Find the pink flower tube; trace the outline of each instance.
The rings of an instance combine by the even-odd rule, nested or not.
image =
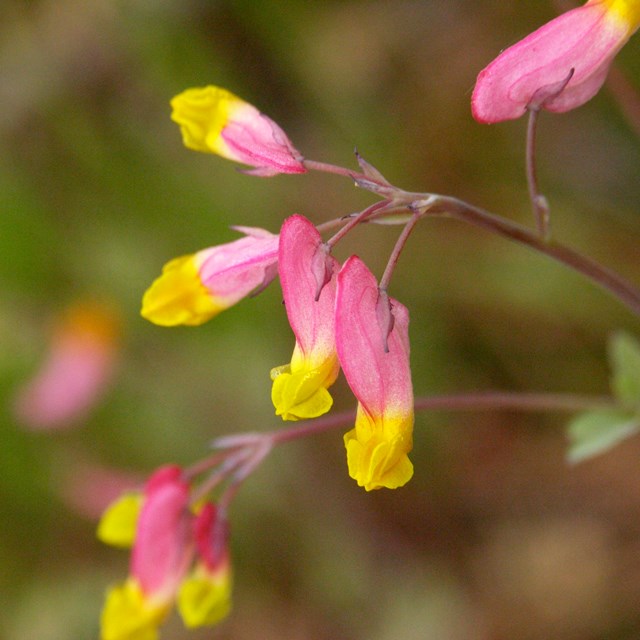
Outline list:
[[[412,450],[412,434],[414,419],[413,394],[409,358],[408,324],[409,318],[407,308],[390,298],[392,323],[380,323],[378,284],[374,276],[356,255],[347,260],[338,276],[336,307],[336,342],[340,363],[348,383],[358,402],[355,427],[344,436],[350,476],[368,491],[384,487],[395,488],[404,485],[413,475],[413,466],[407,455]]]
[[[279,272],[287,315],[296,340],[290,364],[272,369],[272,398],[277,414],[285,420],[296,420],[316,417],[328,412],[334,402],[327,389],[334,383],[339,372],[339,366],[335,344],[334,309],[337,273],[339,266],[336,260],[324,252],[321,236],[313,224],[303,216],[295,215],[285,220],[280,233],[279,262]]]
[[[272,120],[251,105],[225,89],[213,85],[200,88],[191,88],[174,97],[171,102],[173,119],[180,127],[185,146],[194,150],[216,154],[231,160],[251,166],[256,168],[246,173],[266,177],[282,173],[306,173],[302,156],[295,148],[283,130]]]
[[[482,123],[493,123],[521,117],[538,92],[554,87],[561,87],[563,82],[568,79],[566,86],[556,95],[552,95],[539,106],[551,112],[565,112],[580,106],[589,100],[598,92],[605,80],[612,60],[640,25],[640,0],[589,0],[586,4],[561,15],[538,29],[522,40],[505,50],[478,75],[471,101],[473,118]]]
[[[262,229],[237,226],[235,229],[244,233],[245,237],[235,241],[205,249],[193,254],[176,258],[165,265],[161,276],[155,280],[143,296],[141,316],[160,326],[200,325],[255,291],[265,287],[277,276],[278,236]]]

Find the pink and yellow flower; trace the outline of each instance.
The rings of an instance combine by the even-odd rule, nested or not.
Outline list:
[[[565,13],[541,27],[522,40],[505,50],[478,75],[471,101],[473,118],[483,123],[492,123],[517,118],[523,115],[538,92],[554,86],[561,87],[564,80],[569,79],[563,90],[543,102],[541,107],[552,112],[565,112],[580,106],[589,100],[598,92],[605,80],[612,60],[640,25],[640,0],[589,0],[586,4]]]
[[[179,466],[167,466],[155,472],[145,486],[139,514],[136,519],[136,500],[133,496],[105,514],[107,521],[102,530],[109,530],[108,540],[120,525],[123,530],[120,539],[124,544],[130,535],[133,521],[135,521],[135,537],[131,558],[129,578],[122,584],[114,587],[108,592],[101,620],[101,640],[155,640],[158,628],[163,623],[172,607],[179,587],[185,576],[193,557],[194,549],[193,516],[189,508],[189,487]]]
[[[112,307],[90,301],[84,301],[67,308],[55,327],[48,355],[37,373],[18,391],[14,409],[17,420],[30,429],[45,430],[69,427],[79,423],[100,400],[112,379],[118,355],[120,327],[120,320]]]
[[[414,421],[413,393],[409,360],[408,324],[409,318],[407,309],[395,300],[389,298],[391,321],[380,322],[386,314],[380,312],[380,304],[387,304],[387,298],[381,299],[376,279],[363,262],[355,255],[346,261],[338,276],[336,307],[336,342],[340,363],[348,383],[358,402],[355,427],[344,436],[350,476],[368,491],[384,487],[396,488],[405,484],[413,475],[413,466],[408,457],[412,447],[412,433]]]
[[[171,100],[172,112],[171,117],[180,127],[185,146],[193,150],[216,154],[231,160],[254,167],[249,173],[260,176],[271,176],[281,173],[306,173],[302,156],[294,147],[283,130],[272,120],[251,105],[225,89],[213,85],[200,88],[191,88],[176,96]]]
[[[255,291],[265,287],[277,276],[278,237],[262,229],[245,227],[234,227],[244,233],[245,237],[232,242],[202,250],[196,253],[173,259],[164,266],[162,274],[146,292],[143,298],[141,316],[160,326],[200,325]]]
[[[280,235],[279,258],[279,272],[285,306],[290,325],[295,335],[296,341],[290,364],[272,369],[272,400],[278,414],[285,420],[296,420],[317,417],[330,410],[333,400],[327,389],[336,381],[339,371],[335,340],[334,307],[336,287],[336,273],[339,267],[337,261],[325,253],[320,234],[312,223],[301,215],[295,215],[285,220]]]

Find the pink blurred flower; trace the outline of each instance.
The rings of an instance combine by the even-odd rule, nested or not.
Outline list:
[[[473,117],[481,123],[491,123],[518,118],[523,115],[536,95],[549,89],[550,96],[538,106],[553,112],[565,112],[580,106],[592,98],[603,84],[614,57],[640,25],[640,0],[589,0],[586,4],[561,15],[538,29],[522,40],[505,50],[478,75],[471,101]],[[558,92],[567,79],[567,85]]]
[[[413,394],[409,357],[408,324],[409,320],[407,308],[395,300],[380,296],[376,279],[357,256],[352,256],[345,263],[338,276],[336,307],[336,343],[341,366],[348,383],[358,402],[355,427],[344,436],[350,476],[368,491],[384,487],[395,488],[403,485],[413,476],[413,466],[407,455],[412,450],[412,434],[414,419]],[[387,313],[381,313],[380,304],[389,305]]]
[[[272,398],[277,414],[285,420],[296,420],[316,417],[325,413],[331,408],[333,401],[327,389],[334,383],[339,372],[339,366],[335,344],[334,309],[337,271],[339,267],[337,261],[325,252],[320,234],[312,223],[301,215],[294,215],[284,221],[280,235],[279,260],[279,273],[287,315],[296,340],[290,364],[272,369]]]
[[[263,289],[277,276],[278,236],[262,229],[238,226],[233,228],[245,234],[244,238],[228,243],[211,247],[189,255],[173,259],[164,266],[162,273],[145,293],[143,297],[141,315],[155,324],[163,326],[190,325],[200,325],[255,291]]]
[[[101,398],[112,378],[118,353],[119,319],[111,308],[94,303],[79,303],[69,308],[59,322],[52,339],[48,355],[36,375],[17,392],[14,409],[17,420],[27,427],[36,430],[42,430],[68,427],[81,421]]]
[[[207,86],[200,88],[191,88],[174,97],[171,102],[173,119],[180,127],[185,146],[194,150],[211,153],[254,167],[250,174],[264,177],[284,173],[306,173],[302,156],[295,148],[283,130],[272,120],[251,105],[225,89],[215,86]]]

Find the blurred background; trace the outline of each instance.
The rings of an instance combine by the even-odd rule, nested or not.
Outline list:
[[[298,212],[317,222],[362,209],[373,200],[340,177],[317,174],[259,179],[239,174],[231,162],[184,149],[167,101],[186,87],[216,84],[227,87],[276,119],[306,157],[354,167],[354,147],[399,187],[455,195],[526,225],[532,223],[523,168],[525,121],[481,127],[470,116],[469,100],[477,72],[504,48],[556,14],[552,2],[353,0],[314,2],[262,0],[3,0],[0,6],[0,430],[0,639],[96,639],[105,588],[127,574],[127,554],[100,545],[93,532],[103,503],[167,461],[187,465],[206,455],[211,439],[220,434],[277,428],[270,400],[269,369],[289,360],[293,343],[277,283],[199,328],[160,329],[139,318],[140,297],[168,259],[238,237],[229,225],[260,226],[276,232],[285,216]],[[629,639],[640,637],[640,442],[634,438],[602,457],[572,468],[565,463],[565,415],[486,411],[419,415],[416,421],[413,480],[401,490],[364,493],[347,475],[341,431],[281,446],[246,483],[232,507],[235,611],[219,628],[188,633],[172,617],[163,638],[412,640]],[[430,220],[414,232],[389,291],[409,307],[416,395],[493,389],[608,394],[607,337],[618,328],[640,335],[639,320],[608,295],[547,259],[455,221]],[[542,190],[550,200],[555,237],[639,283],[640,140],[608,91],[604,92],[570,115],[540,117],[539,176]],[[40,421],[19,409],[43,364],[64,372],[56,353],[76,336],[93,354],[85,405],[74,420]],[[338,259],[357,251],[380,277],[399,228],[360,228],[339,246]],[[636,35],[618,58],[620,70],[640,89],[640,40]],[[355,406],[342,377],[334,388],[337,409]]]

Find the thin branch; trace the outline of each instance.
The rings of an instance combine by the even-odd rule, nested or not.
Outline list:
[[[568,394],[530,393],[516,393],[497,391],[480,392],[473,393],[445,395],[417,398],[415,402],[416,411],[452,410],[456,411],[467,410],[497,410],[504,409],[539,412],[554,411],[564,411],[573,412],[589,410],[611,408],[617,406],[615,401],[611,397],[603,396],[587,396]]]
[[[355,181],[360,180],[366,180],[372,182],[374,181],[372,180],[362,173],[345,168],[338,165],[308,159],[304,159],[303,164],[309,170],[313,170],[325,173],[330,173],[347,177]]]
[[[384,291],[386,291],[394,270],[401,254],[412,231],[420,218],[420,213],[414,213],[403,229],[396,243],[390,256],[384,272],[379,284],[379,288]]]
[[[483,391],[467,393],[417,397],[414,403],[415,411],[464,411],[487,410],[512,410],[542,412],[553,411],[575,412],[596,409],[610,408],[618,406],[613,398],[605,396],[588,396],[569,394],[537,393],[523,393],[499,391]],[[347,411],[300,423],[290,428],[274,430],[264,435],[272,440],[274,444],[300,439],[351,424],[355,421],[356,411]]]
[[[640,317],[640,290],[615,272],[589,258],[578,253],[566,246],[554,241],[546,242],[533,233],[527,228],[460,200],[449,196],[439,196],[437,203],[423,214],[426,215],[447,216],[461,220],[527,246],[549,257],[583,275],[619,300],[636,315]]]
[[[538,232],[542,239],[547,240],[550,238],[550,221],[549,208],[546,199],[539,191],[537,178],[536,161],[536,140],[537,124],[540,111],[532,108],[529,112],[526,140],[526,172],[529,195]]]

